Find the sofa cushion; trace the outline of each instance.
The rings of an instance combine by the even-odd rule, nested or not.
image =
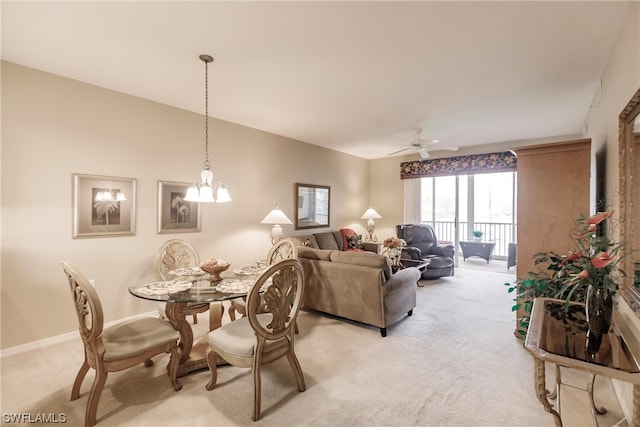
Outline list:
[[[298,258],[305,258],[314,260],[331,261],[330,255],[333,250],[329,250],[317,249],[306,247],[298,247]]]
[[[314,235],[307,235],[303,236],[293,236],[289,238],[294,242],[295,245],[299,247],[304,246],[312,248],[318,249],[318,246]]]
[[[339,230],[337,231],[333,231],[334,238],[338,247],[338,250],[343,250],[347,249],[347,248],[344,243],[344,238],[342,233],[343,232]]]
[[[387,257],[377,254],[369,252],[351,251],[332,251],[329,255],[332,262],[358,265],[382,269],[384,274],[385,280],[388,280],[392,274],[391,266]]]
[[[310,248],[319,249],[319,247],[316,240],[314,235],[309,235],[311,236],[307,236],[302,244],[302,246],[308,247]]]
[[[335,238],[333,232],[325,232],[321,233],[315,233],[314,235],[319,249],[327,249],[340,250]]]
[[[347,250],[350,248],[349,241],[349,237],[357,234],[354,229],[347,228],[343,228],[339,230],[341,234],[342,244],[342,250]]]
[[[347,237],[348,246],[344,249],[347,250],[362,250],[364,249],[364,245],[362,239],[362,235],[352,234]]]

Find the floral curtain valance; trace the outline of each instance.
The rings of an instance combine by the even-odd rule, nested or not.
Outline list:
[[[514,153],[508,151],[506,152],[501,152],[445,158],[439,159],[403,162],[400,164],[401,170],[401,179],[408,179],[426,177],[458,175],[499,172],[516,171],[517,159]]]

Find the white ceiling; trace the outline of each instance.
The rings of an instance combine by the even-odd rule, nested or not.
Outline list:
[[[396,1],[183,2],[123,1],[95,2],[2,1],[2,59],[191,111],[204,113],[204,64],[197,57],[204,52],[216,58],[209,68],[209,111],[211,116],[369,159],[384,157],[415,138],[415,128],[423,128],[424,139],[439,138],[441,144],[462,147],[581,133],[590,104],[597,103],[600,78],[628,7],[629,1],[499,1],[400,2]]]

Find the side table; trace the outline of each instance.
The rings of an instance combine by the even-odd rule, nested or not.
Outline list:
[[[415,267],[420,271],[421,275],[429,265],[430,261],[426,259],[417,260],[408,258],[400,258],[397,265],[392,265],[392,270],[395,274],[396,271],[411,267]],[[418,281],[418,286],[422,287],[419,282]]]
[[[466,262],[466,259],[472,256],[476,256],[485,259],[489,263],[492,258],[492,256],[495,246],[495,242],[469,241],[459,241],[462,250],[463,258]]]
[[[603,336],[599,349],[594,353],[586,351],[587,337],[586,317],[583,304],[571,303],[568,314],[564,308],[564,300],[545,298],[535,298],[525,343],[526,350],[531,353],[534,359],[535,391],[545,410],[553,415],[556,426],[562,426],[560,407],[561,389],[563,385],[559,367],[581,370],[590,374],[590,379],[583,390],[588,393],[594,424],[598,425],[596,416],[605,413],[606,409],[597,406],[594,401],[593,390],[593,383],[597,375],[619,380],[633,384],[633,413],[631,422],[626,425],[640,427],[640,368],[632,356],[638,352],[638,343],[624,323],[618,321],[615,311],[610,332]],[[555,388],[551,392],[546,389],[545,363],[555,364]],[[549,399],[556,400],[556,405],[550,404]]]

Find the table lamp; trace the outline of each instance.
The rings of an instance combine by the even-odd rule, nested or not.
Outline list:
[[[261,220],[260,224],[273,224],[271,236],[272,245],[279,241],[282,237],[282,229],[280,224],[292,224],[292,221],[286,216],[282,210],[280,210],[278,205],[272,210]]]
[[[370,235],[364,240],[368,241],[373,242],[377,241],[377,237],[373,235],[375,228],[375,223],[374,219],[378,219],[382,218],[376,210],[371,207],[369,207],[362,216],[361,219],[367,219],[367,231]]]

